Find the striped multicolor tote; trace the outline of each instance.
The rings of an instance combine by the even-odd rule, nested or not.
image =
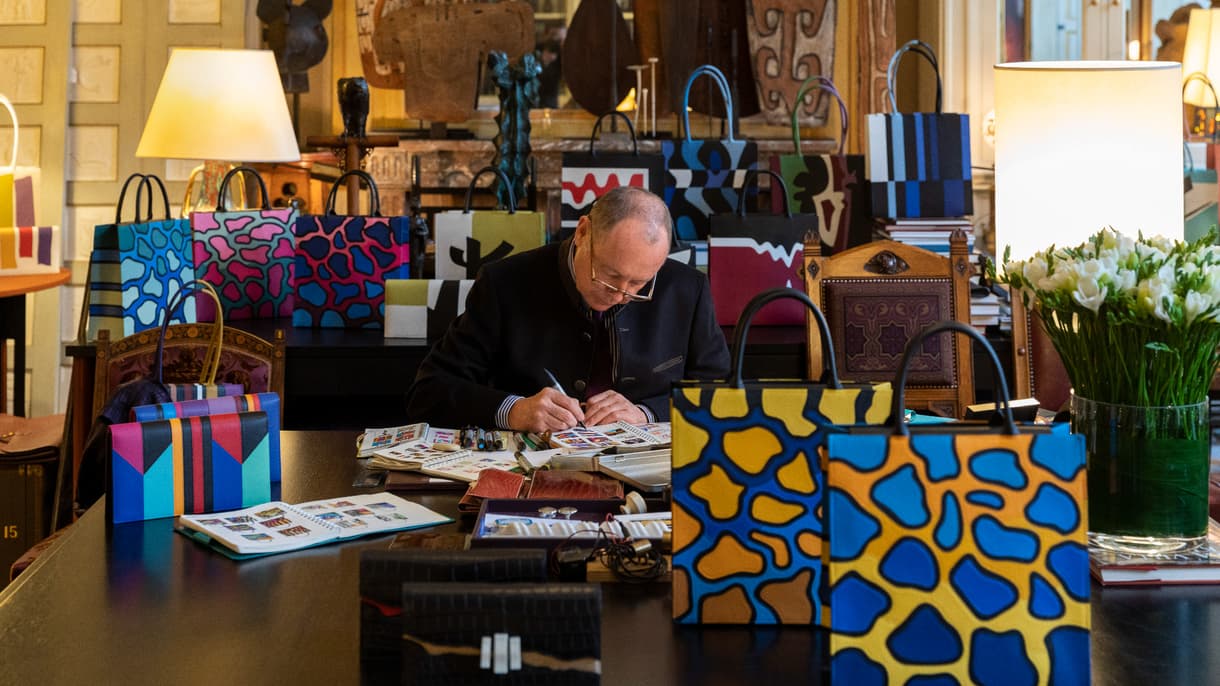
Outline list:
[[[280,397],[277,393],[267,393],[233,395],[140,406],[132,408],[133,421],[142,422],[178,418],[227,414],[241,412],[262,411],[267,413],[269,422],[270,452],[270,475],[273,482],[281,481],[279,430],[281,426]]]
[[[892,113],[867,114],[868,153],[867,167],[874,216],[892,218],[933,217],[959,217],[973,213],[969,115],[942,113],[941,81],[935,55],[925,43],[913,39],[895,53],[889,65],[889,93]],[[899,60],[909,50],[921,55],[931,63],[936,74],[936,111],[932,113],[898,113],[894,82]]]
[[[245,412],[231,414],[117,424],[110,426],[110,492],[106,502],[112,522],[121,523],[168,517],[186,513],[197,514],[243,508],[270,501],[270,427],[267,412]]]

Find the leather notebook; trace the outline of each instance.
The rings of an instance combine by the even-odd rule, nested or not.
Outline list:
[[[484,499],[491,498],[506,498],[510,499],[520,497],[526,478],[521,474],[493,468],[489,468],[481,471],[476,482],[470,484],[468,491],[460,500],[458,506],[459,511],[466,512],[478,512]]]

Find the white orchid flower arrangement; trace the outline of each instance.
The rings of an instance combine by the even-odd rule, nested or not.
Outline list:
[[[1039,314],[1050,339],[1062,358],[1076,395],[1098,401],[1119,404],[1154,406],[1194,404],[1205,400],[1220,359],[1220,254],[1216,232],[1190,243],[1159,237],[1132,239],[1107,227],[1073,249],[1052,246],[1022,261],[1003,260],[1005,273],[998,280],[1013,287],[1028,308]]]

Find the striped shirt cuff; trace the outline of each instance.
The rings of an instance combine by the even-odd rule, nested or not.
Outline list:
[[[656,417],[654,413],[645,405],[641,404],[637,404],[637,407],[641,409],[646,418],[646,423],[652,423],[656,422]]]
[[[508,395],[505,399],[497,411],[495,417],[495,422],[497,427],[504,430],[509,430],[508,419],[510,411],[517,401],[521,400],[525,397],[518,395]]]

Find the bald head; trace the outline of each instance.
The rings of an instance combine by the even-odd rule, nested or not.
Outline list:
[[[602,238],[624,220],[632,219],[643,225],[644,229],[641,233],[643,240],[651,246],[663,241],[668,247],[672,230],[672,221],[667,207],[661,199],[647,190],[635,187],[621,186],[611,190],[596,200],[589,213],[593,233],[597,238]]]

